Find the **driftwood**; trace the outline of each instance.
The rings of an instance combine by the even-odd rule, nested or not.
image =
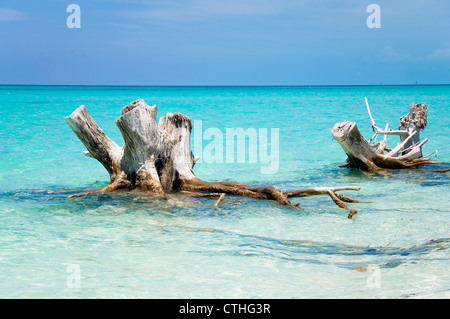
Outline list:
[[[427,106],[425,105],[410,103],[410,110],[408,114],[400,118],[399,130],[388,130],[388,123],[383,131],[375,123],[370,112],[370,109],[366,98],[366,104],[375,134],[368,142],[361,134],[355,122],[345,121],[336,123],[331,130],[334,139],[338,141],[348,157],[345,164],[340,167],[349,167],[356,168],[367,171],[375,171],[381,168],[401,169],[419,166],[429,164],[436,164],[440,163],[427,158],[434,153],[425,156],[422,155],[422,147],[429,139],[420,140],[420,130],[424,129],[427,124]],[[395,147],[391,149],[387,147],[387,135],[395,135],[400,136],[400,143]],[[383,141],[371,144],[378,135],[384,135]]]
[[[432,170],[432,172],[434,172],[445,173],[450,171],[450,168],[446,169],[440,169]]]
[[[217,207],[223,200],[226,194],[230,195],[245,196],[256,199],[274,200],[280,204],[296,208],[300,204],[292,204],[288,198],[327,194],[340,208],[347,208],[344,202],[359,202],[336,192],[344,190],[360,190],[356,186],[340,187],[321,187],[285,192],[274,186],[265,186],[255,187],[244,184],[225,182],[208,182],[198,179],[193,171],[196,160],[191,151],[191,120],[185,115],[178,113],[170,113],[162,117],[156,123],[157,111],[157,106],[149,106],[142,100],[137,100],[122,109],[122,115],[115,121],[122,134],[125,144],[121,147],[107,137],[95,122],[83,105],[76,109],[70,116],[65,118],[66,121],[87,149],[84,154],[97,160],[103,165],[110,175],[110,184],[98,191],[103,192],[122,190],[140,189],[156,195],[164,196],[174,192],[179,192],[192,196],[219,197],[215,204]],[[72,196],[77,197],[93,194],[92,192]]]
[[[353,215],[354,217],[358,212],[356,210],[352,209],[348,215],[347,219],[348,218],[349,219],[353,219]]]

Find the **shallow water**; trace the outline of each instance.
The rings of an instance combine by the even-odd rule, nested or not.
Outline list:
[[[448,298],[450,294],[449,258],[450,238],[448,230],[449,217],[448,174],[433,173],[432,169],[450,167],[448,121],[450,86],[331,87],[19,87],[0,87],[0,260],[0,297],[25,298],[342,298]],[[159,116],[172,112],[183,112],[194,120],[202,120],[203,130],[213,127],[225,132],[226,128],[279,128],[279,168],[276,174],[261,174],[262,163],[197,163],[193,171],[202,179],[236,181],[254,185],[275,185],[284,190],[299,189],[317,186],[361,186],[360,192],[346,191],[342,193],[367,203],[348,204],[359,212],[352,220],[347,218],[348,210],[340,209],[325,195],[292,200],[301,204],[299,211],[270,202],[227,196],[219,207],[214,207],[214,200],[176,195],[155,199],[140,193],[95,195],[71,199],[67,196],[106,185],[108,177],[102,165],[82,154],[84,148],[63,119],[83,103],[102,129],[119,144],[124,143],[113,120],[120,115],[120,109],[137,98],[144,98],[149,105],[157,104]],[[422,135],[430,140],[424,147],[425,155],[438,148],[439,165],[371,174],[339,167],[345,160],[345,155],[328,130],[337,122],[343,120],[356,121],[362,133],[369,139],[372,133],[364,102],[365,95],[369,100],[375,121],[382,128],[387,121],[395,128],[400,116],[407,113],[409,102],[426,102],[429,106],[429,123]],[[75,267],[81,275],[78,287],[70,286],[71,270]]]

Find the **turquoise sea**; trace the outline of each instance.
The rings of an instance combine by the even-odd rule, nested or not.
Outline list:
[[[0,298],[450,298],[449,174],[436,173],[431,170],[450,167],[450,86],[234,87],[75,87],[53,86],[0,86]],[[294,203],[301,202],[300,210],[280,206],[275,202],[228,196],[218,208],[211,199],[180,196],[156,199],[140,194],[105,194],[73,199],[67,196],[108,184],[108,175],[100,163],[83,155],[84,147],[63,119],[83,103],[102,129],[120,145],[124,142],[113,120],[120,116],[121,107],[141,97],[150,105],[157,104],[159,117],[171,112],[182,112],[195,121],[202,120],[202,129],[215,128],[225,133],[226,128],[279,128],[279,168],[275,174],[260,174],[261,163],[198,163],[194,168],[196,176],[207,181],[224,180],[256,185],[275,185],[284,191],[319,186],[361,186],[361,191],[345,191],[341,193],[367,203],[348,204],[359,212],[353,219],[347,219],[348,210],[338,208],[327,195],[293,199]],[[395,129],[411,102],[424,102],[429,106],[428,125],[421,136],[429,139],[424,148],[425,155],[439,148],[437,159],[441,164],[406,170],[394,170],[375,174],[339,167],[347,158],[338,143],[332,140],[330,129],[337,121],[354,120],[367,140],[372,136],[371,124],[363,99],[368,98],[375,121],[382,128],[386,122]],[[396,137],[389,137],[388,142],[391,146],[397,143]]]

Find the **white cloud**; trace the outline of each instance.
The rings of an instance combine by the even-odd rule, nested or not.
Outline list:
[[[433,53],[427,55],[415,56],[408,54],[403,54],[399,53],[391,47],[386,47],[380,50],[378,57],[379,60],[387,62],[418,62],[435,61],[439,61],[450,60],[450,42],[446,42],[444,48],[440,48],[436,49]]]
[[[426,58],[429,60],[450,60],[450,44],[448,43],[447,42],[447,47],[440,49],[438,49],[433,53]]]
[[[16,10],[5,8],[0,8],[0,21],[16,21],[25,20],[26,18],[26,16],[21,12]]]
[[[411,58],[412,57],[408,54],[403,54],[399,53],[396,51],[391,47],[384,47],[380,52],[378,56],[382,61],[393,62],[397,62],[410,60]]]

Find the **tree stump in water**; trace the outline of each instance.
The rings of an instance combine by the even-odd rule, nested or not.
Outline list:
[[[400,135],[401,142],[403,142],[409,137],[407,136],[414,135],[404,144],[404,148],[406,151],[402,152],[403,155],[407,154],[409,149],[416,145],[420,144],[420,131],[426,128],[427,122],[427,105],[411,103],[409,106],[409,113],[406,115],[401,117],[400,120],[399,131],[404,131],[408,132],[408,135],[404,134]],[[422,156],[421,148],[420,150],[420,156]],[[416,132],[416,134],[412,133]]]
[[[321,187],[285,192],[274,186],[265,186],[255,187],[239,183],[219,182],[206,182],[197,178],[193,171],[196,160],[191,150],[191,137],[192,123],[188,117],[180,113],[170,113],[160,118],[157,125],[157,106],[148,106],[143,100],[137,100],[122,109],[121,116],[115,121],[121,132],[125,143],[123,147],[119,147],[116,143],[109,139],[96,123],[83,105],[76,109],[70,116],[65,119],[74,132],[87,149],[84,155],[96,159],[103,165],[110,175],[110,184],[99,191],[108,192],[121,189],[141,189],[153,194],[165,195],[174,192],[181,192],[186,195],[218,197],[217,206],[223,199],[225,194],[250,197],[256,199],[274,200],[280,204],[297,208],[298,204],[292,204],[288,198],[326,194],[330,196],[337,205],[342,208],[348,208],[344,202],[359,202],[336,192],[343,190],[360,190],[357,186],[335,187]],[[93,193],[89,192],[72,197],[83,196]]]
[[[336,123],[331,130],[334,139],[337,140],[347,155],[347,164],[341,166],[356,168],[366,171],[375,171],[381,168],[401,169],[419,166],[429,164],[438,164],[438,162],[422,156],[422,147],[428,140],[420,141],[420,130],[424,129],[427,124],[427,106],[425,105],[410,103],[410,110],[408,114],[400,118],[400,122],[399,131],[387,130],[388,124],[384,131],[374,124],[372,125],[376,132],[371,141],[378,135],[384,135],[384,141],[372,144],[363,137],[358,128],[355,122],[345,121]],[[388,135],[396,135],[400,136],[401,141],[395,148],[391,149],[386,148],[387,138]],[[384,156],[385,150],[389,152]]]

